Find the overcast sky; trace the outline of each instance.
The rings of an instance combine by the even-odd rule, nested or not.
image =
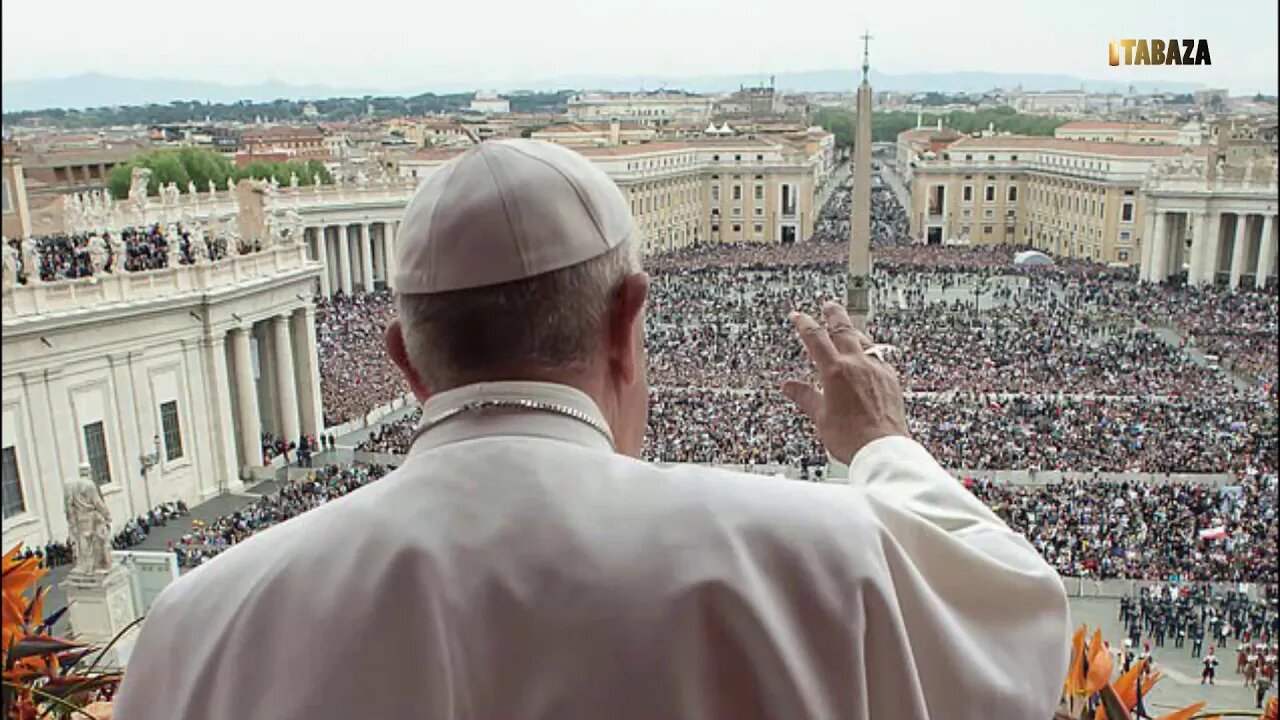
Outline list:
[[[1237,92],[1277,92],[1277,0],[930,0],[865,2],[826,0],[647,0],[628,4],[603,0],[483,0],[479,2],[365,0],[290,2],[271,0],[216,0],[198,3],[124,0],[5,0],[2,4],[2,72],[4,81],[65,76],[91,72],[141,78],[178,78],[246,85],[270,79],[401,92],[427,90],[439,82],[467,82],[479,87],[512,88],[523,82],[575,75],[707,75],[851,68],[859,63],[859,35],[865,27],[873,33],[872,65],[882,72],[1002,71],[1069,74],[1088,79],[1201,82]],[[1208,38],[1214,63],[1209,67],[1107,67],[1105,46],[1111,38]]]

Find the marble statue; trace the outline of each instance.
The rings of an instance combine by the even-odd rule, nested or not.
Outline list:
[[[90,574],[109,571],[112,563],[110,552],[110,515],[98,487],[91,478],[91,465],[83,461],[79,467],[78,475],[66,484],[64,489],[65,507],[68,525],[73,538],[75,563],[72,572],[80,574]]]
[[[318,192],[321,185],[321,176],[318,172],[313,175],[313,184]]]
[[[112,274],[125,272],[125,264],[127,256],[127,250],[126,245],[121,236],[117,235],[108,239],[108,243],[112,252]]]
[[[151,169],[139,167],[134,167],[132,170],[130,188],[128,198],[136,204],[140,204],[145,203],[151,175]]]
[[[205,230],[202,228],[191,234],[190,241],[190,252],[192,256],[194,264],[201,265],[209,263],[209,251],[208,244],[205,238],[206,234]]]
[[[19,254],[17,250],[10,245],[7,238],[0,238],[0,250],[3,254],[3,287],[7,289],[12,287],[16,284],[19,265]]]
[[[95,234],[88,239],[88,252],[94,277],[103,275],[108,258],[106,243],[98,236]]]
[[[297,173],[293,172],[290,176],[290,188],[296,191],[299,186],[299,179]]]
[[[355,179],[355,183],[358,187],[363,188],[367,188],[369,184],[369,179],[362,169],[357,174]]]
[[[23,272],[26,277],[26,284],[30,285],[42,282],[39,271],[40,263],[35,241],[32,237],[28,236],[22,240],[22,262]]]
[[[211,178],[208,182],[208,187],[209,193],[211,198],[216,196],[216,184]]]
[[[188,184],[187,193],[189,197],[189,200],[194,201],[196,198],[196,186],[194,182],[189,180]]]

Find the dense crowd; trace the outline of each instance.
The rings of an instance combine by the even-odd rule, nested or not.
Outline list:
[[[1164,580],[1274,583],[1277,564],[1277,482],[1275,473],[1246,472],[1227,488],[1196,482],[1135,483],[1097,479],[1067,481],[1049,485],[1012,485],[981,480],[967,481],[971,490],[1017,531],[1025,536],[1061,574],[1101,579],[1118,578]],[[1218,528],[1223,531],[1202,536],[1202,532]]]
[[[889,187],[881,182],[879,176],[873,176],[870,228],[872,247],[906,246],[909,242],[908,221],[907,213]],[[813,240],[822,243],[849,243],[851,230],[850,216],[852,203],[852,182],[846,181],[834,189],[815,222]]]
[[[188,568],[197,566],[253,535],[357,489],[385,475],[389,469],[382,466],[329,466],[315,470],[306,480],[287,483],[275,493],[261,497],[246,507],[221,517],[210,523],[193,521],[193,528],[176,542],[170,542],[169,549],[177,555],[180,566]]]
[[[117,235],[109,232],[68,234],[62,233],[33,237],[37,267],[27,268],[21,239],[7,240],[18,260],[18,280],[25,283],[35,272],[43,282],[88,277],[94,275],[94,260],[91,248],[94,238],[100,239],[103,253],[102,271],[117,272],[120,268],[132,272],[168,267],[173,259],[178,264],[196,263],[196,252],[204,253],[209,261],[221,260],[228,255],[228,240],[221,237],[209,239],[202,244],[193,241],[193,229],[182,226],[163,228],[159,223],[150,226],[124,229]],[[239,248],[242,253],[256,248]]]
[[[383,423],[373,428],[366,439],[357,444],[356,451],[361,452],[403,454],[407,452],[414,432],[421,420],[421,407],[416,407],[407,414],[395,420]]]
[[[128,520],[123,528],[115,535],[112,541],[113,548],[117,550],[126,550],[142,543],[148,536],[152,529],[165,526],[171,520],[190,515],[186,504],[179,500],[162,504],[144,514]]]
[[[340,292],[329,298],[318,298],[316,314],[317,346],[321,375],[321,387],[325,427],[331,427],[362,416],[408,392],[400,372],[388,358],[385,351],[384,332],[395,311],[391,294],[385,290],[348,296]]]

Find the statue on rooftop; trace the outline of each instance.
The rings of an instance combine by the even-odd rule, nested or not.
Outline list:
[[[88,239],[88,252],[92,269],[93,276],[97,277],[103,274],[108,258],[107,248],[105,242],[95,233]]]
[[[40,265],[39,256],[35,241],[32,237],[28,236],[21,243],[22,249],[21,253],[23,273],[26,279],[26,284],[30,285],[42,282],[40,275]]]
[[[17,278],[19,265],[19,254],[16,248],[10,245],[7,238],[0,238],[0,250],[3,254],[3,287],[6,289],[12,288],[17,282]]]

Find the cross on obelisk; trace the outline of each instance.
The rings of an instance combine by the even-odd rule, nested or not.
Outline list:
[[[861,36],[864,43],[864,55],[862,67],[862,83],[857,87],[853,166],[853,190],[850,223],[850,242],[846,302],[851,319],[858,328],[865,330],[871,310],[870,278],[871,270],[870,248],[871,180],[871,115],[872,101],[869,80],[869,32]]]
[[[861,38],[864,42],[864,55],[862,67],[862,80],[864,83],[869,82],[869,41],[874,38],[865,31]]]

